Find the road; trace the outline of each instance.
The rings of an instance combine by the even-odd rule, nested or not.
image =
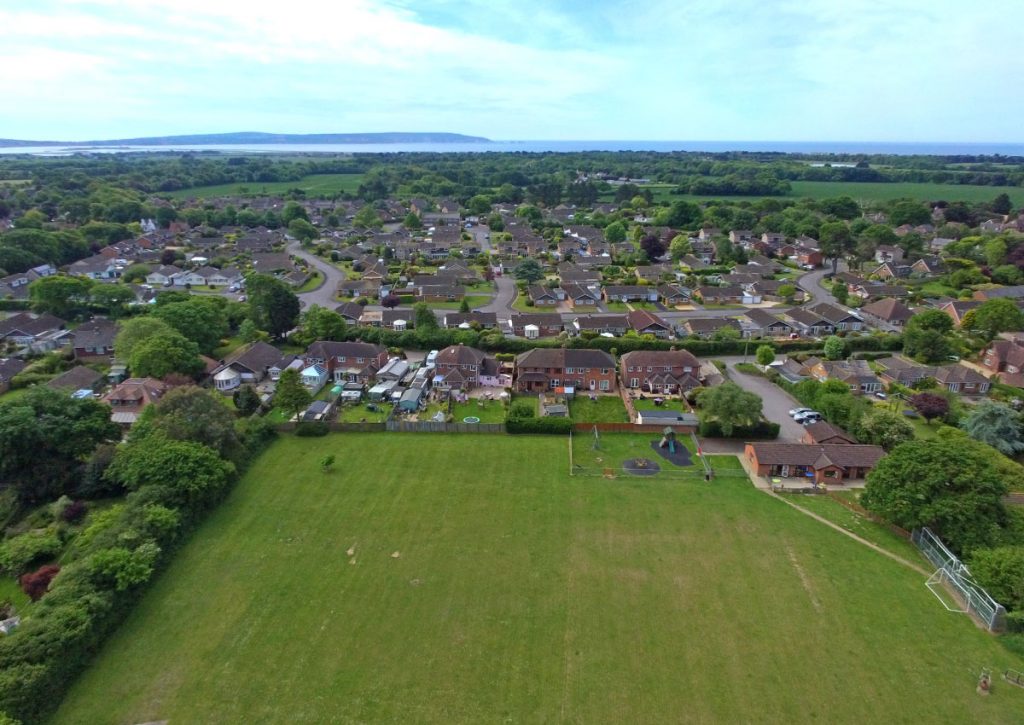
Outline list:
[[[825,267],[811,271],[799,278],[797,282],[800,287],[812,298],[814,303],[820,303],[824,302],[843,307],[830,292],[820,285],[820,281],[827,275],[831,274],[831,264],[827,264]],[[841,259],[836,270],[840,272],[847,270],[847,265]]]
[[[802,405],[779,387],[765,378],[743,373],[735,369],[735,364],[743,360],[742,356],[715,357],[724,361],[729,371],[730,379],[743,389],[759,396],[763,402],[763,414],[766,419],[781,425],[778,441],[799,441],[804,433],[804,428],[789,416],[788,411]]]
[[[317,289],[307,292],[298,294],[301,303],[304,308],[314,304],[333,310],[338,304],[335,297],[338,286],[346,277],[343,271],[308,252],[302,249],[300,242],[294,241],[287,246],[288,253],[305,261],[312,267],[320,271],[325,276],[325,282]]]

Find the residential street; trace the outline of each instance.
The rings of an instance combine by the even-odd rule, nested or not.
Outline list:
[[[827,275],[831,273],[831,265],[829,262],[825,267],[811,271],[797,279],[797,282],[800,288],[810,295],[814,303],[818,303],[825,302],[842,307],[831,293],[827,290],[820,286],[820,281]],[[837,272],[847,271],[847,266],[845,262],[841,260],[838,265]]]
[[[343,271],[310,253],[303,250],[299,241],[292,241],[287,248],[288,253],[305,261],[312,267],[324,274],[325,280],[324,284],[312,291],[298,294],[301,303],[304,308],[314,304],[334,310],[338,303],[335,296],[339,283],[346,279]]]

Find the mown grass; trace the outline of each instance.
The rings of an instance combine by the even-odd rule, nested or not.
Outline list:
[[[570,418],[577,423],[618,422],[629,422],[629,417],[622,400],[618,395],[612,394],[598,395],[592,400],[586,391],[578,391],[577,396],[569,401],[569,408]]]
[[[465,403],[453,403],[451,411],[454,422],[461,423],[465,417],[480,417],[480,423],[504,423],[506,416],[506,410],[504,404],[498,400],[471,399]]]
[[[174,198],[210,198],[222,196],[254,196],[283,194],[296,188],[304,191],[307,197],[331,197],[343,193],[356,193],[362,180],[363,174],[319,174],[306,176],[296,181],[274,182],[244,182],[184,189],[162,194]]]
[[[974,691],[980,668],[1022,667],[1020,661],[966,618],[943,610],[915,573],[733,478],[689,483],[677,480],[568,477],[563,437],[367,435],[340,434],[318,439],[286,437],[270,448],[182,550],[72,689],[54,723],[197,722],[776,722],[1019,722],[1024,693],[997,683],[993,697],[980,698]],[[318,461],[328,452],[339,458],[332,473],[322,472]]]

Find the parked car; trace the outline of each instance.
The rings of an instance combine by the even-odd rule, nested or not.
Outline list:
[[[874,394],[875,397],[881,400],[887,400],[887,394],[881,391],[876,391]]]
[[[809,410],[794,417],[795,421],[803,425],[821,420],[822,417],[820,413],[812,410]]]
[[[789,415],[794,418],[798,416],[812,411],[812,409],[804,407],[800,407],[798,408],[792,409],[789,411]]]

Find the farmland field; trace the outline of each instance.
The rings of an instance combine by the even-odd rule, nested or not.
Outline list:
[[[1021,662],[965,617],[945,612],[915,573],[751,487],[735,470],[712,483],[651,478],[569,477],[566,438],[469,435],[338,434],[323,438],[284,438],[270,448],[180,552],[70,692],[53,722],[98,724],[168,720],[172,723],[469,722],[648,722],[1019,723],[1024,693],[1000,683],[988,699],[973,691],[980,668],[1021,667]],[[319,469],[325,452],[338,456],[333,472]]]
[[[196,187],[169,192],[163,194],[173,198],[211,198],[221,196],[252,196],[276,194],[283,194],[293,189],[301,189],[308,197],[331,196],[345,192],[352,193],[356,192],[362,179],[362,174],[321,174],[308,176],[296,181],[272,182],[244,182],[202,187]]]

